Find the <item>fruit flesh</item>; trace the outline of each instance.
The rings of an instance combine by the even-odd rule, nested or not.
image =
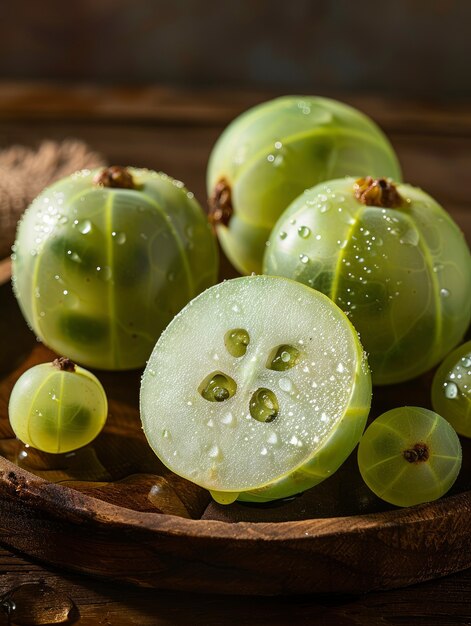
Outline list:
[[[400,184],[396,187],[404,200],[404,205],[398,209],[363,205],[354,195],[355,178],[347,178],[323,183],[304,193],[291,204],[278,221],[270,237],[264,260],[264,271],[269,274],[285,276],[309,285],[325,293],[345,311],[358,331],[369,359],[374,384],[387,384],[408,380],[430,369],[460,340],[468,327],[471,315],[471,257],[462,233],[445,211],[429,196],[419,189]]]
[[[212,195],[219,181],[224,180],[229,184],[234,213],[228,225],[217,225],[217,233],[225,253],[236,268],[243,273],[260,272],[265,243],[275,222],[291,201],[303,191],[321,181],[347,175],[362,175],[389,176],[400,181],[401,174],[397,159],[386,137],[372,121],[360,112],[339,102],[324,98],[287,96],[256,106],[234,120],[221,135],[210,156],[207,178],[208,196]]]
[[[215,282],[217,271],[217,252],[214,240],[201,208],[182,184],[162,174],[130,168],[138,189],[118,189],[97,187],[93,183],[96,172],[85,171],[60,181],[42,193],[26,212],[20,224],[13,259],[13,276],[15,291],[25,318],[41,340],[60,354],[66,354],[76,362],[103,369],[129,369],[144,365],[159,334],[171,319],[190,299]]]
[[[174,472],[214,492],[219,492],[218,499],[270,500],[297,493],[321,481],[336,470],[358,442],[369,410],[371,385],[366,363],[356,333],[342,312],[321,294],[287,279],[254,276],[225,282],[208,290],[190,303],[172,322],[162,335],[149,360],[141,384],[141,418],[147,439],[159,458]],[[207,401],[200,391],[202,382],[214,372],[226,374],[237,384],[237,390],[227,399],[220,402]],[[287,370],[277,371],[266,366],[273,351],[284,345],[292,346],[301,352],[297,362]],[[245,354],[238,357],[228,352],[224,339],[230,329],[245,329],[250,339]],[[288,306],[291,315],[284,315]]]
[[[471,437],[471,341],[468,341],[449,354],[437,370],[432,385],[432,403],[434,410],[447,419],[458,433],[467,437]]]
[[[418,407],[399,407],[385,413],[372,422],[361,439],[358,451],[358,463],[361,474],[366,483],[374,493],[386,501],[399,506],[410,506],[424,502],[433,501],[446,493],[455,481],[461,466],[461,448],[458,437],[448,422],[439,415],[430,410]]]
[[[44,363],[29,369],[18,379],[12,391],[9,403],[9,416],[11,425],[17,437],[25,444],[49,453],[64,453],[82,447],[94,439],[102,429],[107,417],[107,401],[105,393],[101,385],[94,375],[82,368],[76,366],[74,372],[58,370],[52,363]]]

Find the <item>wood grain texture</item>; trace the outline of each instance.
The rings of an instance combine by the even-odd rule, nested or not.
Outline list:
[[[107,579],[163,588],[236,594],[281,594],[332,591],[354,592],[405,585],[470,567],[471,472],[464,472],[452,495],[436,503],[395,511],[376,500],[352,475],[352,461],[314,498],[314,491],[279,507],[264,509],[235,505],[223,508],[209,502],[205,492],[169,474],[145,449],[137,413],[138,373],[133,377],[110,374],[102,378],[110,398],[111,416],[97,448],[85,450],[87,464],[80,456],[52,461],[29,451],[27,461],[19,461],[19,451],[6,422],[6,408],[9,392],[19,373],[35,362],[52,358],[50,352],[37,344],[20,317],[7,283],[1,289],[0,329],[7,332],[0,359],[0,433],[3,454],[17,463],[0,459],[0,542],[42,561]],[[57,87],[8,85],[0,91],[0,139],[5,143],[36,144],[41,138],[75,136],[88,142],[111,162],[140,165],[163,170],[185,181],[204,204],[204,173],[207,156],[223,125],[241,110],[267,97],[260,94],[205,94],[156,89],[100,89],[79,87],[67,92]],[[378,120],[389,133],[411,182],[422,185],[444,203],[469,237],[471,230],[468,192],[463,184],[471,165],[469,142],[471,115],[462,106],[429,108],[420,104],[367,98],[350,100]],[[427,377],[393,389],[379,391],[374,412],[401,401],[426,403],[430,381]],[[336,624],[373,623],[377,611],[372,603],[359,622],[339,611]],[[174,619],[169,600],[162,619]],[[146,621],[136,606],[137,623],[166,623]],[[235,275],[225,261],[221,276]],[[404,616],[383,623],[407,623]],[[431,617],[425,610],[422,624]]]

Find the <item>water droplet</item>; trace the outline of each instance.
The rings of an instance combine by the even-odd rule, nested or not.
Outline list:
[[[301,263],[306,264],[308,263],[309,259],[309,257],[308,256],[304,254],[300,254],[299,257]]]
[[[450,293],[449,289],[443,288],[441,289],[440,290],[440,295],[444,298],[445,298],[449,297]]]
[[[148,372],[150,376],[155,377],[156,375],[156,374],[155,370],[151,369],[149,369]]]
[[[269,154],[267,157],[267,161],[272,163],[273,162],[275,161],[275,156],[273,154]]]
[[[77,222],[76,226],[80,233],[84,234],[88,234],[92,229],[92,223],[87,219]]]
[[[277,434],[275,432],[271,432],[267,439],[267,442],[274,445],[278,443],[279,439]]]
[[[311,231],[309,227],[305,226],[301,226],[298,228],[298,232],[299,236],[305,239],[309,237],[311,233]]]
[[[276,141],[274,145],[277,150],[281,149],[283,144],[282,143],[281,141]]]
[[[342,373],[344,372],[344,365],[341,363],[339,363],[336,368],[337,372]]]
[[[296,219],[291,219],[290,222],[291,225],[295,225],[296,223]]]
[[[319,241],[320,239],[321,241],[321,235],[319,234],[317,234],[315,238],[315,239]]]
[[[126,241],[126,234],[123,232],[119,232],[113,231],[112,234],[113,237],[115,242],[119,245],[121,245],[125,243]]]
[[[8,616],[8,623],[26,626],[36,626],[50,624],[71,624],[76,621],[78,612],[73,602],[65,593],[56,590],[42,581],[38,583],[26,583],[17,587],[2,597],[1,607]]]
[[[97,266],[96,270],[98,274],[103,280],[107,281],[111,278],[112,274],[112,269],[108,266]]]
[[[266,447],[263,447],[261,450],[260,454],[263,456],[267,455],[268,451]]]
[[[462,357],[461,361],[462,361],[463,366],[467,368],[470,367],[471,367],[471,356],[467,355],[467,356]]]
[[[291,356],[289,352],[285,351],[283,351],[280,356],[282,361],[286,363],[290,361],[291,360]]]
[[[279,236],[280,239],[282,240],[286,239],[287,235],[288,234],[284,231],[280,231]]]
[[[319,209],[320,213],[324,213],[331,209],[329,204],[322,204]]]
[[[446,398],[450,399],[454,399],[458,396],[459,392],[457,385],[453,382],[448,382],[445,387],[445,391],[444,391]]]
[[[224,424],[229,425],[233,423],[234,421],[233,414],[230,412],[228,413],[222,417],[221,422]]]
[[[433,268],[433,270],[436,274],[444,269],[444,265],[440,263],[436,263]]]
[[[293,435],[289,441],[290,444],[298,447],[302,447],[303,446],[303,442],[295,435]]]
[[[404,244],[416,246],[418,244],[419,240],[419,234],[417,230],[416,229],[410,228],[401,236],[400,241],[401,244]]]
[[[278,382],[280,389],[288,393],[292,392],[294,388],[293,384],[290,378],[286,377],[282,377],[284,378],[280,378],[279,382]]]
[[[219,447],[217,445],[213,445],[210,449],[208,453],[209,457],[214,459],[222,457],[221,456],[221,455]]]
[[[60,216],[58,221],[59,221],[60,224],[66,224],[68,221],[68,217],[64,215],[63,215],[61,216]]]
[[[168,430],[166,429],[165,429],[162,434],[163,437],[168,439],[169,437],[170,439],[170,434]]]

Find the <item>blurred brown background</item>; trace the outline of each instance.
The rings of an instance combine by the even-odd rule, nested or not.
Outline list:
[[[298,90],[312,93],[367,92],[404,97],[427,97],[435,100],[458,99],[471,95],[469,64],[471,56],[471,2],[467,0],[396,0],[392,2],[368,0],[246,0],[223,2],[216,0],[16,0],[0,3],[0,78],[113,83],[156,83],[190,87],[227,87],[291,92]]]

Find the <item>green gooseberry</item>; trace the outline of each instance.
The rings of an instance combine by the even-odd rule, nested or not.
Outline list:
[[[432,385],[432,403],[434,410],[451,423],[455,430],[461,435],[471,438],[471,341],[468,341],[451,352],[440,365],[434,377]]]
[[[175,314],[191,299],[216,281],[218,264],[215,240],[201,207],[182,183],[162,174],[143,169],[114,167],[92,171],[82,171],[61,180],[42,192],[25,213],[19,225],[13,258],[13,285],[22,311],[28,323],[43,342],[57,352],[67,354],[75,361],[94,368],[117,370],[136,368],[144,365],[158,336]]]
[[[435,500],[444,495],[454,483],[460,471],[462,460],[462,451],[458,436],[449,423],[437,413],[421,407],[398,407],[383,414],[372,422],[361,439],[358,449],[358,463],[360,472],[367,485],[377,496],[394,505],[405,507]]]
[[[172,321],[159,339],[149,360],[142,379],[140,399],[141,416],[144,432],[150,445],[162,462],[175,473],[211,491],[215,500],[225,504],[238,500],[263,502],[294,495],[319,483],[336,471],[357,444],[364,429],[371,401],[371,380],[365,357],[356,332],[344,313],[324,295],[299,283],[283,278],[254,275],[226,281],[207,290],[188,304]]]
[[[271,229],[288,204],[306,189],[322,181],[349,175],[358,177],[371,174],[377,177],[388,176],[400,181],[401,174],[397,158],[387,138],[370,118],[348,105],[327,98],[285,96],[253,107],[235,119],[221,135],[211,153],[207,174],[207,186],[210,208],[210,217],[225,253],[233,265],[242,273],[261,272],[263,254]]]
[[[72,451],[90,443],[101,431],[106,421],[108,408],[107,397],[99,380],[90,372],[74,364],[70,359],[59,358],[51,363],[44,363],[34,366],[23,373],[16,382],[11,393],[8,410],[10,423],[15,434],[22,442],[41,451],[51,453],[63,453]]]
[[[323,292],[345,311],[358,332],[369,359],[374,384],[388,384],[404,381],[417,376],[433,367],[461,340],[469,325],[471,314],[471,256],[466,242],[458,226],[436,201],[420,189],[404,184],[394,184],[391,180],[367,178],[362,179],[346,178],[322,183],[300,195],[281,216],[270,237],[264,260],[264,272],[289,277]]]

